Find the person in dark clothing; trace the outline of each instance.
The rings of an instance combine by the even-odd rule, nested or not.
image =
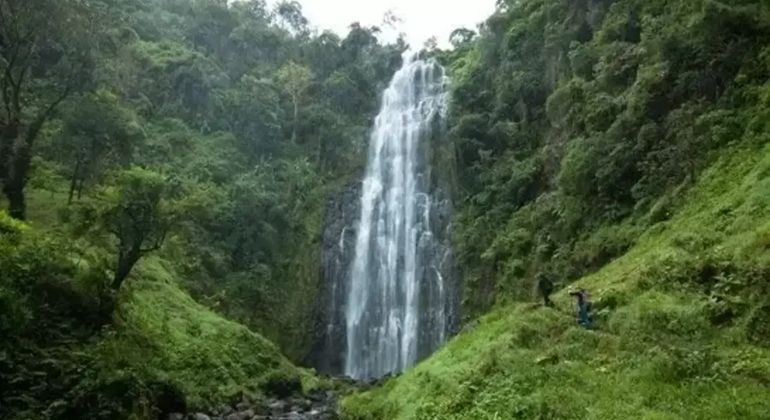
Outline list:
[[[593,328],[593,319],[591,313],[591,303],[590,298],[586,290],[581,288],[576,291],[571,291],[569,296],[575,296],[577,300],[577,323],[587,329]]]
[[[553,305],[552,301],[550,300],[550,296],[554,288],[554,284],[545,274],[541,273],[537,277],[537,285],[538,291],[544,301],[544,305],[549,307]]]

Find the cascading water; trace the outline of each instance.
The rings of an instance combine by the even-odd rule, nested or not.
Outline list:
[[[448,320],[453,309],[447,279],[451,264],[451,252],[443,232],[437,235],[436,228],[445,230],[448,223],[448,200],[437,200],[431,184],[427,143],[436,121],[443,118],[446,102],[446,78],[443,68],[434,61],[419,60],[408,54],[401,69],[394,76],[382,99],[382,105],[371,136],[367,170],[361,189],[360,213],[347,287],[347,300],[344,314],[347,342],[343,372],[352,378],[361,379],[381,377],[389,373],[402,371],[433,351],[445,341],[450,327]]]

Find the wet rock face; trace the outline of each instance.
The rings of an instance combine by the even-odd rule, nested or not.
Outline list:
[[[350,184],[329,198],[325,209],[321,242],[322,247],[321,278],[316,307],[313,347],[303,364],[315,367],[318,373],[333,376],[345,375],[347,344],[346,306],[349,293],[351,269],[356,255],[356,243],[361,213],[361,181]],[[421,311],[418,322],[421,326],[417,341],[417,358],[421,360],[429,355],[449,336],[455,334],[459,320],[457,308],[459,307],[457,282],[460,277],[457,272],[450,241],[451,219],[451,201],[445,191],[435,186],[430,190],[431,200],[422,204],[430,206],[428,225],[433,236],[425,236],[418,244],[417,259],[425,262],[417,274],[420,279],[421,306],[434,308],[442,304],[428,301],[439,294],[435,288],[441,283],[445,289],[443,326],[435,325],[438,319],[431,311]]]
[[[314,366],[320,374],[336,375],[343,372],[346,347],[345,312],[345,303],[348,295],[347,282],[338,280],[346,279],[350,271],[350,266],[355,256],[355,245],[358,220],[360,216],[360,205],[361,181],[356,181],[348,185],[340,192],[330,197],[325,208],[323,228],[321,241],[322,245],[321,279],[316,308],[316,321],[312,351],[306,361],[307,365]]]
[[[302,392],[302,384],[300,378],[278,378],[276,379],[271,379],[262,387],[266,394],[278,398],[283,399]]]

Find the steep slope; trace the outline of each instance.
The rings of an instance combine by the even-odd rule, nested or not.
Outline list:
[[[766,418],[770,408],[770,357],[768,326],[770,322],[770,251],[770,146],[734,147],[707,170],[668,220],[652,224],[629,252],[598,271],[575,282],[593,292],[598,329],[589,332],[575,326],[570,298],[564,292],[558,293],[555,310],[532,304],[502,305],[470,326],[433,357],[401,377],[388,382],[383,388],[348,398],[343,405],[349,419],[605,419]]]
[[[137,276],[127,285],[118,308],[120,320],[115,333],[99,345],[99,355],[104,362],[104,372],[111,374],[125,375],[128,371],[141,377],[167,381],[179,388],[193,405],[223,400],[245,389],[259,394],[259,386],[272,377],[299,377],[299,372],[280,352],[276,345],[242,325],[226,319],[199,304],[180,288],[171,265],[160,259],[150,259],[139,266]]]
[[[770,4],[752,0],[684,0],[675,2],[654,0],[525,0],[500,2],[497,12],[484,23],[477,37],[466,37],[456,50],[442,54],[453,77],[450,131],[456,159],[457,216],[455,226],[457,252],[464,275],[463,311],[467,320],[483,314],[495,303],[528,300],[533,297],[533,279],[542,272],[562,286],[596,271],[634,246],[649,224],[667,218],[667,210],[729,146],[739,142],[766,143],[768,80],[770,76]]]
[[[88,243],[70,240],[52,230],[38,230],[10,219],[5,212],[0,212],[0,332],[3,338],[0,348],[0,417],[13,419],[61,418],[124,418],[132,414],[141,418],[152,418],[158,410],[183,411],[185,403],[189,409],[211,407],[243,393],[259,396],[266,385],[277,380],[289,380],[296,384],[310,377],[290,363],[273,343],[242,325],[228,320],[197,303],[179,286],[180,280],[172,264],[156,256],[142,261],[119,295],[113,314],[110,300],[100,292],[101,276],[89,267],[99,258],[99,250]]]

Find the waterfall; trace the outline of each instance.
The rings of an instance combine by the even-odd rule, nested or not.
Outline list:
[[[344,368],[345,375],[358,379],[376,378],[390,373],[403,371],[440,346],[446,338],[452,302],[446,280],[448,244],[435,229],[448,224],[448,200],[437,200],[431,184],[428,150],[428,141],[436,121],[444,118],[447,96],[445,70],[433,60],[420,60],[407,53],[402,67],[394,76],[382,99],[381,107],[370,138],[367,168],[361,189],[360,213],[354,245],[354,254],[348,278],[345,316],[347,340]]]

